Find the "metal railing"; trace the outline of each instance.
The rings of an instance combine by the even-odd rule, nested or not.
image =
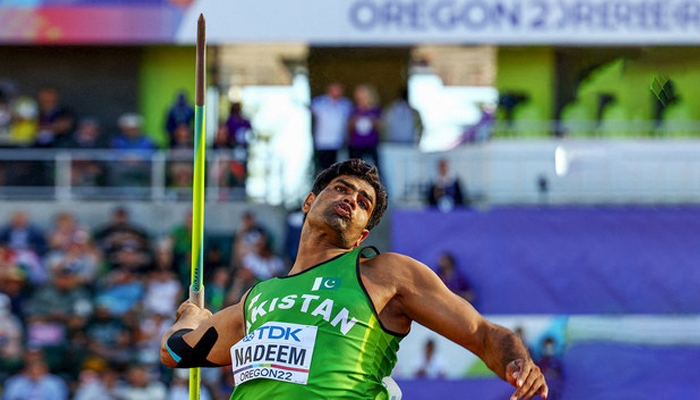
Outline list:
[[[381,154],[383,171],[391,199],[398,204],[425,204],[428,189],[436,174],[438,159],[449,159],[451,172],[459,177],[473,203],[489,205],[496,204],[700,204],[700,139],[661,140],[651,139],[590,139],[503,139],[462,146],[447,152],[424,153],[410,148],[385,146]]]
[[[448,158],[452,170],[464,183],[473,202],[484,204],[569,204],[700,203],[700,139],[661,140],[653,139],[497,139],[459,147],[447,152],[425,153],[413,146],[384,144],[380,148],[380,168],[392,202],[399,204],[424,204],[428,187],[436,175],[436,164],[439,159]],[[192,151],[163,150],[152,152],[99,150],[2,149],[0,153],[0,199],[65,200],[115,200],[174,201],[191,199]],[[213,150],[207,153],[207,201],[246,200],[245,182],[246,178],[245,153],[233,150]],[[261,183],[272,188],[279,186],[279,177],[264,176]]]
[[[181,200],[191,199],[193,150],[161,150],[157,151],[131,150],[38,149],[0,149],[0,199],[106,200],[118,199],[158,201]],[[207,201],[241,200],[245,198],[245,152],[238,150],[212,150],[207,153]]]
[[[528,137],[560,137],[583,138],[677,138],[700,137],[700,121],[696,120],[603,120],[599,121],[593,120],[524,120],[502,121],[494,121],[492,132],[495,137],[519,138]]]

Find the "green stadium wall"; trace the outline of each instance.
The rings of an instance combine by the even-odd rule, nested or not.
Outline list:
[[[187,93],[189,101],[194,103],[195,50],[193,46],[148,46],[143,48],[143,55],[139,73],[139,109],[145,120],[144,130],[162,147],[168,147],[168,137],[165,127],[167,112],[179,92],[183,90]]]
[[[513,121],[540,121],[553,119],[555,74],[555,54],[552,47],[500,47],[498,51],[497,64],[497,88],[501,94],[509,92],[527,94],[529,101],[517,106],[513,116]],[[546,132],[537,129],[533,130],[526,129],[525,135],[548,136]],[[499,115],[499,119],[503,119],[503,115]],[[522,131],[522,126],[517,128]]]
[[[548,125],[533,123],[529,121],[547,121],[557,119],[556,110],[560,109],[562,120],[596,120],[601,95],[611,95],[615,100],[603,112],[599,134],[606,136],[643,136],[660,134],[652,131],[657,116],[654,96],[650,88],[655,79],[663,84],[667,77],[671,80],[678,101],[667,106],[660,118],[666,121],[663,135],[698,136],[697,129],[693,128],[693,121],[700,120],[700,97],[693,92],[700,86],[700,47],[686,47],[619,48],[620,57],[611,61],[602,63],[587,74],[583,72],[591,65],[582,60],[574,74],[580,74],[584,78],[570,89],[575,95],[574,100],[565,99],[563,104],[557,104],[557,86],[572,82],[560,82],[557,73],[557,50],[551,47],[501,47],[498,51],[497,87],[500,93],[526,94],[530,100],[518,105],[512,115],[513,122],[512,127],[520,137],[535,136],[549,136]],[[588,136],[592,134],[594,124],[584,125],[577,133],[575,128],[570,134]],[[508,136],[516,133],[496,132],[496,135]],[[500,109],[499,120],[505,120],[505,114]],[[581,57],[586,57],[587,52],[581,49]]]

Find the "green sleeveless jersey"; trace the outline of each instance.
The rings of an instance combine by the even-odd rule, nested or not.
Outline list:
[[[396,355],[402,335],[388,331],[383,327],[361,280],[359,266],[362,249],[356,249],[295,275],[272,279],[259,283],[249,292],[244,304],[244,315],[246,326],[246,336],[231,348],[232,366],[236,386],[230,400],[281,399],[388,399],[388,394],[382,383],[382,378],[390,374],[397,360]]]

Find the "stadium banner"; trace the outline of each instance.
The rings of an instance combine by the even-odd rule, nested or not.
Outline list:
[[[193,44],[197,16],[203,12],[209,21],[208,41],[212,44],[250,42],[291,41],[325,45],[407,45],[419,43],[433,43],[527,45],[697,45],[700,41],[700,0],[335,0],[331,2],[323,0],[285,1],[273,0],[102,0],[0,0],[0,43],[26,44],[135,43],[172,43]]]
[[[213,41],[301,41],[319,44],[409,45],[419,43],[570,45],[627,45],[696,44],[700,42],[700,0],[335,0],[331,2],[320,0],[307,0],[300,2],[281,2],[276,0],[230,1],[200,0],[195,3],[183,22],[181,33],[190,32],[200,7],[210,18],[212,28],[211,37]],[[192,41],[188,35],[178,35],[178,41]]]
[[[187,1],[143,0],[120,1],[116,0],[10,0],[0,2],[0,44],[44,45],[51,44],[72,45],[83,44],[87,45],[102,44],[125,45],[155,43],[163,44],[172,43],[174,35],[187,10]],[[191,44],[195,41],[196,28],[189,32]]]

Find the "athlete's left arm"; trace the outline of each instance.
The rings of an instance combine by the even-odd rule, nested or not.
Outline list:
[[[544,377],[538,367],[534,364],[521,340],[511,331],[488,321],[468,302],[449,290],[432,270],[423,264],[409,257],[393,253],[385,253],[378,256],[383,258],[381,265],[387,268],[395,278],[395,295],[393,301],[397,302],[399,311],[406,317],[419,323],[466,348],[478,356],[500,377],[517,387],[512,399],[531,399],[538,393],[545,399],[549,393]]]
[[[211,367],[231,364],[230,353],[230,348],[244,336],[244,327],[242,307],[242,302],[226,308],[212,315],[210,311],[185,301],[178,309],[175,323],[166,331],[161,340],[161,363],[173,368]]]

